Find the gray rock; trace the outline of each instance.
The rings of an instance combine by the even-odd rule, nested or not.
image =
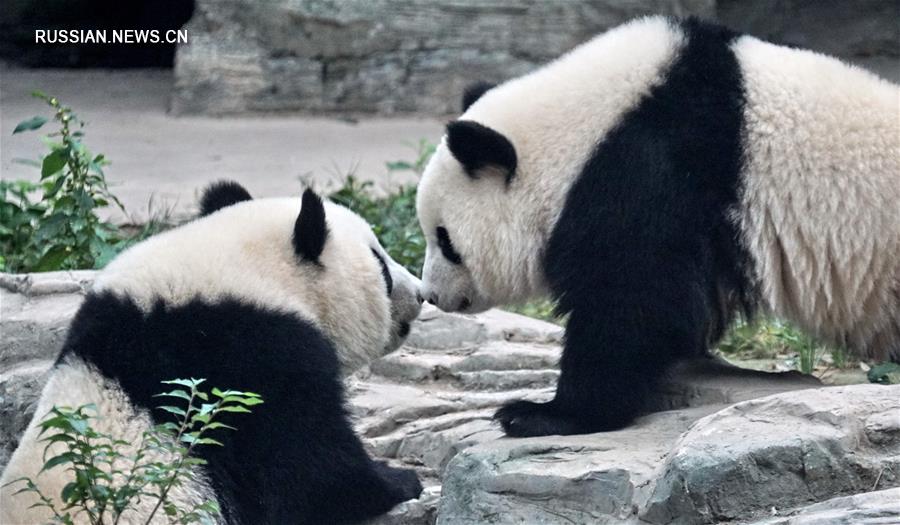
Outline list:
[[[824,502],[811,505],[792,511],[790,516],[784,516],[774,517],[755,522],[751,525],[894,525],[900,522],[900,488],[889,489],[830,499]]]
[[[386,514],[368,522],[368,525],[434,525],[436,518],[437,508],[441,492],[440,486],[434,486],[430,487],[425,487],[422,494],[418,500],[411,500],[400,504]]]
[[[695,419],[712,411],[715,407],[703,407],[681,412],[666,412],[645,417],[628,429],[595,435],[518,439],[506,438],[468,448],[457,455],[449,464],[443,482],[443,496],[439,510],[438,524],[444,525],[501,523],[615,523],[633,516],[633,508],[643,499],[657,467],[667,453],[671,444]]]
[[[898,4],[893,0],[869,0],[865,2],[822,2],[818,0],[765,0],[753,2],[734,0],[573,0],[562,2],[459,0],[377,0],[336,2],[316,0],[228,1],[198,0],[193,18],[187,25],[189,43],[178,48],[175,67],[176,85],[171,107],[175,113],[227,114],[254,111],[295,111],[344,114],[379,113],[457,114],[463,88],[474,80],[500,81],[524,74],[599,33],[635,17],[648,14],[695,15],[723,22],[739,30],[781,42],[825,52],[870,68],[895,81],[900,80],[900,35],[897,30]]]
[[[187,28],[190,42],[178,48],[175,67],[176,87],[171,106],[175,113],[223,114],[250,111],[276,111],[293,110],[332,113],[407,113],[448,114],[457,112],[463,87],[475,80],[500,80],[520,75],[557,56],[599,32],[639,15],[654,13],[714,15],[715,0],[644,0],[625,4],[609,0],[583,0],[567,2],[488,2],[481,0],[382,0],[327,2],[315,0],[235,1],[199,0]]]
[[[641,518],[652,523],[712,523],[766,514],[771,509],[788,509],[839,496],[869,491],[875,486],[892,487],[900,484],[900,386],[856,385],[808,390],[756,399],[736,404],[699,421],[673,446]]]
[[[482,443],[457,453],[445,470],[443,493],[438,522],[444,524],[507,523],[618,523],[622,521],[637,521],[637,511],[645,506],[663,463],[673,444],[698,419],[724,408],[729,404],[763,395],[818,386],[814,379],[796,374],[771,374],[742,370],[715,360],[700,360],[683,364],[676,369],[662,389],[664,406],[676,406],[680,409],[647,415],[627,429],[587,436],[532,438],[525,440],[507,439]]]
[[[756,0],[752,2],[741,0],[717,0],[717,15],[722,22],[741,31],[778,43],[816,50],[861,65],[895,82],[900,82],[900,33],[896,22],[900,16],[900,4],[894,0],[870,0],[863,2],[851,2],[808,0]]]
[[[0,473],[8,462],[11,455],[19,443],[19,438],[28,425],[35,410],[39,396],[52,361],[48,360],[38,360],[22,363],[12,368],[6,368],[0,369],[0,433]]]
[[[3,336],[0,345],[0,370],[5,370],[24,361],[55,358],[62,344],[70,321],[82,301],[84,293],[93,281],[94,271],[74,271],[70,272],[53,272],[20,275],[0,273],[0,326]]]
[[[896,490],[849,496],[900,485],[900,387],[866,386],[822,388],[816,379],[795,373],[772,374],[739,369],[716,359],[691,360],[676,367],[661,386],[656,411],[624,430],[593,435],[523,439],[506,439],[491,416],[500,405],[520,398],[543,402],[553,397],[562,335],[561,327],[496,310],[475,316],[449,315],[427,307],[404,348],[347,377],[348,405],[358,431],[371,453],[396,465],[416,469],[426,487],[421,498],[400,505],[372,525],[409,525],[498,523],[687,523],[757,519],[770,524],[888,523],[896,516]],[[0,331],[0,468],[6,463],[34,409],[36,399],[71,319],[93,277],[93,272],[62,272],[27,276],[0,275]]]

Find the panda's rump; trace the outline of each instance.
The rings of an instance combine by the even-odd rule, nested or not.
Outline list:
[[[125,456],[134,454],[142,440],[143,433],[150,428],[151,422],[148,412],[135,407],[117,383],[106,378],[78,357],[71,356],[55,365],[49,373],[48,381],[43,389],[33,418],[23,435],[0,480],[0,523],[40,523],[52,521],[52,513],[45,507],[28,508],[38,500],[33,493],[14,493],[24,486],[21,482],[4,486],[16,479],[27,477],[35,482],[43,494],[57,500],[64,486],[71,481],[71,473],[62,465],[40,473],[44,461],[65,450],[63,444],[55,443],[45,451],[46,444],[41,439],[39,426],[44,417],[54,406],[75,408],[85,405],[92,405],[97,409],[90,424],[99,433],[112,435],[129,443],[118,450]],[[215,499],[202,472],[197,471],[192,478],[196,481],[170,492],[170,500],[181,508],[190,508],[207,500]],[[119,523],[144,523],[155,502],[146,498],[141,502],[135,502],[130,512],[124,513]],[[161,513],[152,523],[168,523],[167,518]],[[127,471],[130,465],[122,464],[116,467]],[[75,523],[83,523],[77,517]]]
[[[745,243],[753,259],[761,300],[776,315],[793,320],[812,332],[874,358],[900,356],[900,149],[900,88],[835,59],[807,51],[784,48],[743,36],[732,45],[741,66],[745,90],[743,191],[739,215]]]

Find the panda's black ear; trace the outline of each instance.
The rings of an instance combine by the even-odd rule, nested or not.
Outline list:
[[[517,158],[515,149],[510,141],[502,134],[490,128],[473,121],[458,120],[447,124],[447,144],[450,151],[453,155],[463,166],[467,174],[473,178],[478,176],[484,168],[494,168],[505,175],[508,184],[516,172]]]
[[[471,105],[475,102],[486,92],[496,86],[496,84],[484,81],[477,81],[467,86],[464,90],[461,103],[462,112],[467,111]]]
[[[306,189],[302,197],[301,209],[295,224],[292,239],[295,252],[298,257],[306,261],[318,263],[328,235],[324,206],[320,197],[312,189]]]
[[[221,180],[213,183],[206,187],[201,197],[199,206],[200,210],[199,216],[203,217],[221,209],[243,201],[252,200],[252,197],[246,189],[238,183],[234,181]]]

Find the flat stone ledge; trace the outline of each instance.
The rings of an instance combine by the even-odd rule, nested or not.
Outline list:
[[[900,522],[900,487],[835,498],[792,511],[789,516],[774,517],[754,522],[750,525],[894,525]]]

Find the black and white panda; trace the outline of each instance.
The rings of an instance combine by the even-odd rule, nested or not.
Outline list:
[[[778,46],[701,21],[648,17],[612,29],[534,72],[491,88],[481,85],[466,94],[463,115],[450,124],[419,185],[417,208],[427,242],[422,295],[446,311],[473,312],[550,293],[569,316],[557,392],[551,403],[514,402],[495,414],[507,434],[515,436],[586,433],[624,427],[642,410],[656,380],[677,358],[703,353],[718,339],[736,311],[764,310],[797,323],[806,330],[872,359],[900,358],[900,90],[898,86],[835,59],[808,51]]]
[[[222,510],[225,524],[335,523],[357,522],[384,513],[400,502],[417,497],[422,488],[414,471],[393,468],[369,458],[345,414],[342,376],[400,346],[420,310],[417,279],[389,258],[361,217],[306,190],[301,198],[253,199],[235,182],[211,186],[202,198],[200,219],[149,239],[122,253],[100,274],[71,325],[69,335],[40,398],[36,413],[4,473],[1,484],[28,475],[46,494],[57,498],[69,475],[59,468],[39,474],[44,444],[37,441],[39,419],[54,405],[75,406],[92,403],[98,407],[97,429],[137,444],[151,422],[165,419],[153,395],[163,390],[162,380],[183,377],[204,377],[207,385],[259,392],[266,402],[234,422],[240,429],[215,436],[226,446],[198,448],[208,465],[197,470],[197,483],[177,489],[172,498],[186,508],[213,497]],[[12,495],[19,485],[2,488],[0,524],[49,522],[46,508],[28,509],[34,500],[31,494]],[[143,524],[149,501],[126,519]]]

